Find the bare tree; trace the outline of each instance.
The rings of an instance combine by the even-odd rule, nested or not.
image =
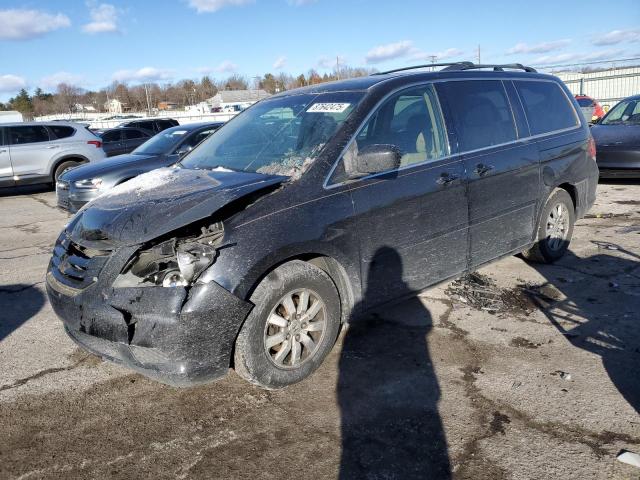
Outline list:
[[[83,92],[79,87],[65,83],[59,83],[56,89],[55,103],[61,113],[72,113],[76,111],[76,107]]]

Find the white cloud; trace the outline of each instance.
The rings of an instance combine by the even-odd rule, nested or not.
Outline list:
[[[321,69],[334,69],[336,66],[336,59],[340,65],[344,66],[346,63],[346,57],[340,55],[336,57],[321,56],[317,62],[317,67]]]
[[[154,67],[144,67],[137,70],[120,70],[115,72],[112,77],[114,81],[127,82],[131,81],[136,82],[149,82],[153,81],[166,80],[171,78],[171,71],[163,69],[159,69]]]
[[[424,52],[415,48],[410,55],[413,60],[430,61],[435,60],[435,62],[453,58],[454,57],[462,57],[465,53],[464,51],[457,48],[449,48],[442,51],[436,52]]]
[[[199,13],[212,13],[229,6],[242,6],[253,2],[253,0],[188,0],[188,5]]]
[[[411,53],[414,48],[411,41],[407,40],[378,46],[373,48],[366,54],[365,59],[366,63],[373,64],[404,57]]]
[[[38,37],[55,30],[68,27],[72,24],[67,16],[60,13],[56,14],[51,14],[37,10],[17,9],[8,9],[6,10],[0,10],[0,39],[17,40],[23,40]]]
[[[562,54],[541,56],[529,62],[534,65],[545,65],[560,64],[570,62],[579,63],[577,62],[587,63],[591,61],[597,61],[611,59],[622,54],[624,50],[616,49],[611,49],[607,50],[603,50],[586,53],[566,53]]]
[[[524,43],[519,43],[506,51],[507,55],[524,54],[531,54],[536,53],[538,54],[550,52],[564,48],[571,43],[571,39],[562,39],[560,40],[539,43],[531,45]]]
[[[287,3],[292,6],[300,6],[316,3],[317,0],[287,0]]]
[[[285,56],[281,56],[277,58],[273,65],[273,68],[277,70],[283,69],[286,65],[287,61],[287,59]]]
[[[116,32],[119,30],[118,23],[120,12],[115,6],[107,3],[98,4],[91,0],[87,5],[89,9],[89,13],[91,18],[91,22],[83,25],[82,30],[86,33],[92,34],[101,33]]]
[[[640,29],[634,29],[632,30],[614,30],[600,35],[593,38],[592,43],[595,45],[600,46],[613,45],[625,42],[640,42]]]
[[[81,82],[82,82],[83,78],[81,76],[62,71],[43,77],[40,81],[40,85],[45,88],[51,89],[54,88],[61,83],[64,83],[72,85],[76,85]]]
[[[215,70],[216,71],[220,73],[230,73],[234,72],[238,69],[238,65],[228,60],[225,60],[216,67]]]
[[[8,74],[4,75],[0,75],[0,92],[5,93],[12,93],[16,92],[21,89],[26,87],[27,83],[25,79],[19,76]]]

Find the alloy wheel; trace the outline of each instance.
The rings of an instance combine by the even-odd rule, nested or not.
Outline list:
[[[270,361],[280,368],[287,369],[297,368],[314,356],[318,349],[326,330],[326,306],[318,294],[308,289],[303,288],[288,293],[277,303],[268,316],[264,333],[264,349]]]

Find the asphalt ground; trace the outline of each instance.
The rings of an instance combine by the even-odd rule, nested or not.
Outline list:
[[[513,256],[481,269],[478,276],[427,290],[419,296],[375,312],[344,330],[325,364],[308,380],[280,391],[263,391],[244,382],[232,372],[216,383],[189,389],[174,389],[82,352],[67,337],[47,301],[43,281],[53,243],[69,217],[55,208],[55,193],[41,188],[11,189],[0,194],[0,478],[310,478],[603,479],[638,479],[640,470],[615,460],[621,449],[640,451],[640,181],[599,184],[597,203],[586,218],[577,223],[569,254],[554,266],[533,265]]]

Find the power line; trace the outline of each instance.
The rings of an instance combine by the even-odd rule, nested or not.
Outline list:
[[[635,61],[640,60],[640,57],[632,57],[634,58],[602,60],[588,62],[569,64],[565,64],[547,65],[537,66],[534,68],[545,69],[561,67],[583,66],[587,65],[600,64],[620,62]]]

